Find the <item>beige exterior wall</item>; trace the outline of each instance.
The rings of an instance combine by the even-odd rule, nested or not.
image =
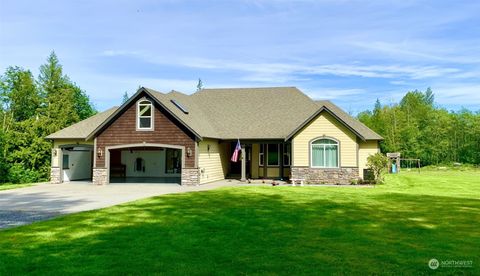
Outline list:
[[[226,155],[226,144],[219,144],[218,140],[210,139],[206,139],[199,142],[198,149],[198,165],[200,172],[200,184],[224,179],[227,172],[228,164],[228,159]]]
[[[292,166],[310,166],[309,161],[310,163],[310,141],[316,138],[320,138],[323,136],[334,138],[340,142],[340,167],[358,167],[357,158],[357,148],[356,135],[349,130],[328,113],[323,111],[318,117],[314,119],[295,135],[292,140],[293,150]]]
[[[252,144],[252,148],[251,165],[251,177],[254,179],[261,177],[259,175],[259,151],[260,147],[259,144]],[[262,169],[262,175],[263,173],[263,167]]]
[[[378,141],[360,141],[359,144],[359,152],[358,156],[359,162],[359,175],[362,179],[363,177],[363,171],[366,167],[367,160],[368,156],[372,155],[380,151],[378,143]]]
[[[83,139],[66,139],[64,140],[54,140],[53,143],[51,167],[59,167],[63,164],[61,164],[62,160],[62,152],[61,147],[65,145],[94,145],[94,140],[86,141]]]

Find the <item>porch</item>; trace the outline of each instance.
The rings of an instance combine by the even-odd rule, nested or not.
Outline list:
[[[239,179],[244,182],[248,179],[265,179],[288,180],[290,176],[291,156],[291,143],[280,140],[240,140],[241,146],[241,153],[237,162],[233,162],[229,159],[232,157],[237,141],[230,140],[221,142],[226,144],[225,149],[227,153],[228,161],[228,166],[226,178],[233,179]]]

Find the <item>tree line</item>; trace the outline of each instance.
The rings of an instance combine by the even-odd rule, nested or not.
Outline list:
[[[5,182],[18,183],[47,181],[49,178],[52,143],[45,139],[46,136],[72,124],[94,115],[96,111],[87,94],[65,74],[56,54],[52,52],[47,59],[45,64],[41,65],[39,76],[35,79],[31,71],[17,66],[8,67],[0,79],[0,183]]]
[[[449,111],[438,106],[434,100],[434,94],[429,87],[425,92],[415,90],[406,93],[399,103],[386,105],[377,100],[372,111],[368,110],[358,114],[358,119],[366,125],[384,137],[384,141],[380,143],[382,152],[400,152],[404,158],[420,158],[422,165],[450,164],[454,162],[476,164],[480,164],[480,111],[474,112],[463,108],[458,111]]]

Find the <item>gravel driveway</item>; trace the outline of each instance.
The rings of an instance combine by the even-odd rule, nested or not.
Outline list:
[[[103,186],[97,186],[87,182],[77,182],[58,184],[41,184],[34,186],[9,190],[0,191],[0,229],[18,226],[31,223],[36,221],[49,219],[60,215],[102,208],[140,199],[165,194],[178,193],[207,190],[225,186],[232,186],[237,184],[223,181],[199,186],[182,186],[175,184],[111,184]]]

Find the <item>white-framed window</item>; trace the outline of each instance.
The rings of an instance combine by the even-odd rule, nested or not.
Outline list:
[[[140,130],[153,130],[153,109],[152,104],[150,101],[146,100],[140,100],[137,105],[137,129]]]
[[[291,144],[284,144],[283,147],[284,147],[283,156],[283,165],[286,166],[290,166],[291,164]]]
[[[318,168],[339,168],[339,145],[338,141],[332,139],[326,138],[322,138],[316,140],[312,142],[310,148],[311,156],[311,167]]]
[[[259,166],[264,166],[264,152],[265,144],[260,144],[259,147]]]

